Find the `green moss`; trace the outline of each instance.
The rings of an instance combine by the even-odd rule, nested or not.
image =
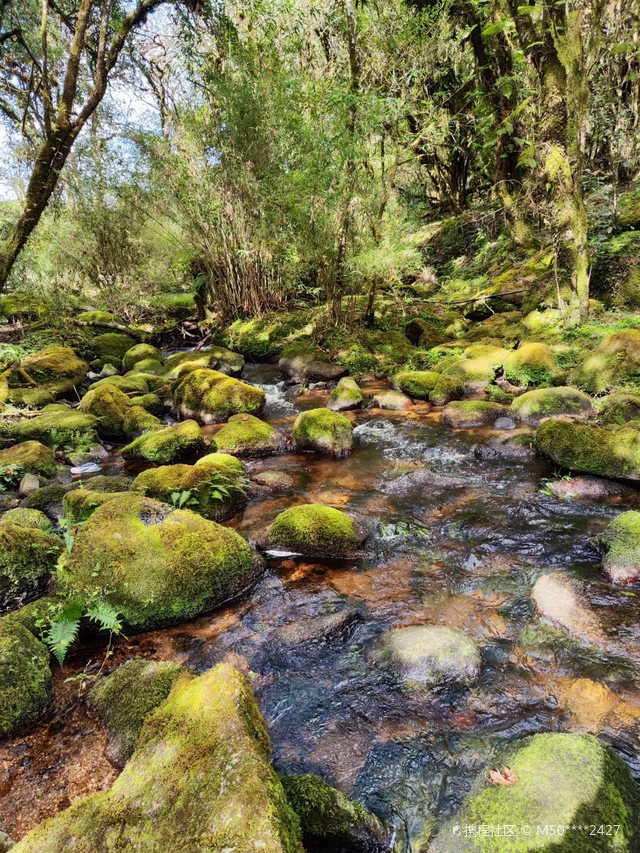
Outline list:
[[[111,386],[116,388],[128,395],[134,395],[147,394],[150,389],[146,375],[134,373],[129,373],[126,377],[117,375],[106,377],[97,381],[90,386],[90,390],[106,386]]]
[[[50,703],[52,691],[48,649],[24,627],[14,620],[0,619],[0,736],[6,737],[37,722]]]
[[[130,401],[133,406],[140,406],[153,415],[159,418],[164,412],[164,404],[161,398],[156,394],[150,393],[139,396],[132,397]]]
[[[108,332],[94,337],[91,343],[91,347],[98,358],[112,356],[122,359],[125,355],[136,343],[134,338],[125,334],[114,332]]]
[[[57,537],[44,531],[4,521],[0,522],[0,607],[4,608],[15,603],[25,596],[41,590],[48,580],[56,564],[57,558],[63,550],[61,540]]]
[[[64,517],[69,524],[78,524],[84,522],[98,507],[122,493],[120,492],[94,491],[90,488],[77,488],[66,493],[63,497],[63,507]]]
[[[22,442],[11,447],[0,451],[0,467],[11,465],[18,465],[28,472],[42,475],[46,477],[52,476],[56,473],[57,466],[54,452],[38,441],[33,440]]]
[[[627,583],[637,580],[640,575],[640,512],[634,511],[628,511],[619,515],[612,521],[603,535],[601,540],[606,552],[603,559],[603,566],[606,573],[612,581],[619,583]]]
[[[98,682],[88,695],[89,705],[107,722],[110,736],[108,750],[110,760],[122,767],[132,754],[146,717],[166,700],[178,678],[187,676],[187,672],[180,664],[138,658],[119,666],[112,674]]]
[[[31,409],[40,409],[54,402],[54,397],[52,393],[45,388],[10,388],[7,398],[8,402],[18,407],[25,407]]]
[[[174,404],[177,411],[184,417],[193,417],[204,423],[213,423],[225,421],[232,415],[240,413],[260,414],[266,402],[265,394],[262,390],[230,377],[218,371],[207,369],[196,369],[187,374],[177,385],[174,395]]]
[[[89,325],[109,323],[116,323],[120,322],[114,315],[107,311],[99,310],[93,310],[84,312],[76,316],[76,320],[81,323]]]
[[[66,448],[74,449],[87,448],[95,444],[97,440],[96,429],[97,420],[93,416],[71,410],[65,411],[52,411],[40,414],[35,417],[18,421],[0,420],[0,436],[19,441],[30,441],[35,440],[55,449]]]
[[[297,417],[293,427],[293,436],[298,449],[316,451],[337,457],[350,455],[352,447],[352,425],[350,420],[345,416],[327,409],[314,409],[303,412]]]
[[[54,485],[44,486],[33,492],[22,501],[22,507],[46,510],[53,505],[61,503],[66,492],[72,489],[73,485],[52,484]]]
[[[96,475],[87,480],[83,481],[82,485],[94,491],[107,492],[125,492],[129,490],[133,480],[124,475]],[[79,487],[80,483],[75,486]]]
[[[5,620],[17,622],[37,638],[43,641],[43,634],[51,619],[58,615],[64,604],[63,600],[52,596],[44,596],[10,612],[0,620],[1,625]]]
[[[98,433],[103,437],[108,438],[121,437],[124,433],[125,418],[131,406],[128,396],[112,384],[105,384],[88,391],[81,400],[79,410],[97,418],[97,425]]]
[[[343,377],[339,381],[335,389],[331,392],[327,401],[327,407],[334,411],[342,411],[361,407],[364,402],[364,397],[356,381],[350,377]]]
[[[442,368],[443,375],[461,382],[480,381],[493,381],[497,371],[509,357],[510,353],[505,349],[491,345],[477,344],[466,348],[463,359],[457,359]]]
[[[104,503],[94,511],[76,537],[74,546],[59,577],[64,589],[83,600],[99,597],[121,613],[128,630],[147,630],[186,620],[217,606],[247,589],[261,573],[264,564],[246,541],[236,533],[187,510],[180,510],[137,494],[120,494]]]
[[[598,393],[617,386],[632,386],[640,384],[640,329],[628,329],[616,333],[602,341],[573,372],[572,381],[577,385],[590,393]]]
[[[394,378],[393,383],[395,387],[416,399],[428,400],[435,405],[445,405],[452,400],[461,398],[464,392],[463,382],[446,377],[439,373],[432,371],[413,371],[397,374]]]
[[[194,370],[199,369],[207,369],[216,370],[227,375],[239,375],[244,367],[244,358],[239,354],[222,347],[210,347],[196,352],[192,351],[181,353],[175,353],[168,358],[165,364],[165,375],[169,378],[174,379]]]
[[[22,368],[31,378],[51,392],[54,397],[60,396],[70,392],[85,379],[88,368],[88,364],[78,357],[74,350],[68,347],[52,345],[40,351],[29,355],[22,362]],[[21,384],[18,377],[16,384]]]
[[[600,408],[599,415],[599,419],[604,425],[622,426],[633,420],[640,418],[640,394],[617,392],[608,396],[603,402]]]
[[[489,401],[495,403],[510,404],[514,398],[514,395],[504,390],[497,385],[489,384],[486,389],[486,393]]]
[[[159,362],[162,368],[162,354],[159,349],[148,344],[141,343],[135,345],[125,352],[122,358],[122,365],[125,372],[131,370],[141,362],[148,360],[155,362]]]
[[[538,450],[551,458],[554,462],[573,471],[623,479],[640,480],[640,432],[626,427],[616,431],[557,420],[549,420],[541,425],[536,434],[535,443]]]
[[[595,409],[591,400],[587,395],[577,389],[565,386],[565,387],[546,388],[529,391],[514,399],[509,412],[517,419],[531,425],[538,425],[546,418],[565,416],[583,420],[595,416]]]
[[[549,385],[558,372],[553,353],[549,347],[542,343],[528,342],[521,342],[517,350],[510,352],[504,363],[504,375],[509,381],[522,385]]]
[[[123,421],[123,430],[126,436],[131,437],[141,434],[142,432],[162,429],[163,425],[160,420],[141,406],[131,405],[125,413]]]
[[[233,349],[254,360],[267,360],[279,356],[285,346],[297,337],[307,334],[311,331],[311,312],[296,310],[280,314],[275,314],[260,318],[240,319],[233,322],[225,332],[226,338],[225,343]]]
[[[137,438],[122,449],[122,455],[128,458],[138,458],[154,464],[171,463],[189,455],[196,454],[205,447],[205,440],[201,429],[195,421],[187,420],[178,424],[149,432]]]
[[[453,401],[446,406],[443,412],[443,422],[452,427],[457,428],[488,426],[494,423],[496,419],[505,414],[505,409],[499,404],[486,401],[471,400],[467,401]]]
[[[239,414],[231,417],[226,425],[215,434],[214,441],[217,448],[220,452],[241,456],[253,457],[269,455],[280,449],[282,443],[275,429],[263,421],[251,415],[245,414]]]
[[[289,508],[277,516],[270,528],[268,540],[270,546],[294,550],[304,554],[327,554],[331,556],[339,556],[354,550],[362,541],[348,515],[334,508],[315,504],[307,504]]]
[[[37,529],[49,533],[53,532],[53,526],[51,522],[44,513],[36,509],[32,509],[21,507],[17,507],[4,513],[1,520],[2,523],[8,523],[23,527]]]
[[[15,848],[15,853],[64,853],[73,848],[75,853],[92,853],[99,849],[151,853],[162,851],[233,851],[239,853],[302,853],[299,823],[269,762],[269,742],[265,723],[245,679],[228,665],[220,664],[198,678],[177,682],[167,700],[146,718],[134,754],[110,791],[94,794],[29,833]]]

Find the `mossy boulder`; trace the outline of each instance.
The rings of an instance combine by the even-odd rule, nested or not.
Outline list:
[[[129,396],[143,395],[149,393],[150,389],[147,374],[129,373],[125,376],[115,375],[107,376],[94,382],[90,387],[91,390],[105,386],[115,387],[124,393]]]
[[[464,393],[463,382],[446,377],[434,371],[406,371],[396,375],[393,380],[394,387],[404,392],[414,399],[427,400],[435,405],[442,406],[454,400],[460,399]]]
[[[81,324],[90,326],[95,325],[99,326],[104,324],[117,323],[122,322],[108,311],[102,310],[89,310],[77,315],[75,319]]]
[[[165,380],[164,373],[164,366],[161,360],[148,358],[140,361],[129,371],[129,373],[150,375],[161,377],[162,375]]]
[[[122,455],[126,458],[139,459],[155,464],[169,464],[202,451],[205,446],[205,438],[199,425],[194,420],[186,420],[178,424],[160,429],[154,430],[139,437],[122,449]]]
[[[129,630],[148,630],[190,619],[244,592],[257,580],[263,569],[263,561],[241,536],[188,510],[181,510],[138,494],[121,494],[113,497],[95,510],[78,533],[72,551],[66,558],[60,579],[68,593],[84,600],[99,596],[122,614],[123,620]]]
[[[58,615],[64,605],[63,600],[52,596],[45,596],[32,601],[5,615],[0,622],[11,621],[17,622],[24,627],[38,639],[42,640],[43,629],[47,626],[52,618]]]
[[[444,408],[442,415],[443,422],[452,428],[467,428],[493,425],[498,418],[505,414],[505,408],[497,403],[475,400],[453,401]]]
[[[54,396],[50,391],[45,388],[31,387],[21,388],[9,388],[7,397],[7,401],[18,408],[41,409],[54,402]]]
[[[359,408],[364,404],[364,397],[356,381],[350,377],[343,377],[329,395],[327,402],[327,407],[333,411],[341,411]]]
[[[45,586],[63,549],[61,540],[50,533],[10,522],[0,521],[0,609],[5,609],[10,606],[14,606],[27,596],[35,594]]]
[[[20,505],[27,508],[40,509],[54,516],[58,515],[55,510],[61,508],[62,500],[67,491],[74,487],[70,484],[52,484],[41,487],[25,497]]]
[[[49,533],[53,532],[53,525],[47,516],[39,510],[20,507],[16,507],[5,512],[0,520],[3,524],[8,523],[22,527],[35,529]]]
[[[0,469],[9,466],[19,466],[28,472],[48,477],[53,476],[57,468],[55,455],[52,449],[38,441],[32,440],[22,442],[6,449],[0,450]]]
[[[440,324],[436,322],[422,318],[415,318],[408,323],[405,327],[405,336],[412,345],[421,347],[425,349],[430,349],[446,342],[447,338],[443,332]]]
[[[501,785],[492,783],[486,771],[479,776],[453,820],[443,828],[429,848],[432,853],[532,853],[536,851],[553,851],[557,853],[593,853],[606,851],[628,853],[637,850],[640,844],[640,793],[625,762],[609,747],[590,734],[544,733],[516,742],[497,756],[493,766],[501,771],[508,766],[516,780],[513,784]],[[454,831],[454,827],[512,826],[513,837],[469,834]],[[607,836],[576,828],[613,825],[618,829]],[[522,832],[522,827],[532,828],[529,835]],[[556,835],[550,835],[550,827],[556,827]]]
[[[599,420],[606,425],[622,426],[626,424],[630,421],[640,419],[640,394],[634,393],[616,392],[606,397],[600,406],[599,415]]]
[[[196,351],[192,351],[181,353],[176,353],[168,357],[165,363],[165,375],[171,379],[175,379],[195,370],[200,369],[209,369],[231,376],[239,376],[245,365],[244,356],[223,347],[215,346]]]
[[[123,493],[119,492],[95,491],[90,488],[78,488],[69,491],[64,495],[62,501],[64,517],[69,524],[79,524],[87,520],[90,516],[97,508],[113,498]]]
[[[245,487],[244,466],[237,458],[223,453],[213,453],[199,459],[194,466],[181,464],[152,468],[142,472],[136,477],[132,485],[131,490],[167,503],[182,505],[210,520],[223,521],[233,516],[245,506],[247,501]]]
[[[603,340],[583,361],[573,372],[572,382],[590,393],[599,393],[618,386],[637,385],[640,380],[640,329],[629,329],[617,333]]]
[[[94,853],[97,849],[133,853],[232,851],[236,853],[301,853],[299,820],[288,804],[281,784],[269,763],[270,746],[266,726],[249,687],[242,675],[226,664],[220,664],[197,678],[177,681],[168,699],[146,718],[133,755],[111,789],[86,798],[24,836],[15,849],[16,853]]]
[[[138,366],[139,363],[148,360],[155,362],[159,362],[162,367],[162,354],[160,350],[149,344],[141,343],[135,345],[126,351],[122,357],[122,366],[124,371],[127,372]]]
[[[603,559],[603,569],[612,582],[623,584],[637,581],[640,577],[640,512],[634,511],[627,511],[616,517],[610,524],[599,540],[605,551]]]
[[[510,382],[520,385],[528,385],[547,384],[552,381],[558,370],[552,350],[546,344],[534,342],[521,342],[516,350],[510,352],[504,361],[504,375]]]
[[[81,400],[79,410],[97,418],[97,429],[100,436],[107,438],[115,438],[122,437],[124,433],[124,424],[125,416],[130,408],[131,404],[129,397],[122,391],[112,384],[105,384],[88,391]]]
[[[48,411],[31,418],[20,420],[0,419],[0,437],[21,441],[37,441],[55,449],[76,449],[87,448],[96,444],[97,440],[96,428],[97,420],[94,416],[69,409],[62,411]]]
[[[187,670],[175,663],[138,658],[121,665],[111,674],[97,683],[88,696],[88,704],[108,724],[109,736],[106,753],[110,761],[121,769],[131,756],[145,720],[149,713],[159,707],[168,697],[177,679],[189,677]]]
[[[164,413],[164,403],[160,396],[154,393],[149,393],[138,396],[131,397],[130,400],[132,406],[140,406],[154,416],[159,417]]]
[[[386,853],[391,849],[392,833],[379,818],[359,803],[350,799],[314,774],[281,776],[281,781],[288,801],[300,819],[305,853],[342,853],[346,850],[350,853]]]
[[[545,420],[551,418],[555,418],[560,416],[574,420],[585,420],[595,416],[596,410],[589,396],[575,388],[567,386],[537,389],[526,392],[513,400],[509,412],[514,418],[528,425],[537,426]]]
[[[204,424],[222,422],[235,414],[244,413],[259,415],[263,410],[266,400],[264,391],[253,386],[228,376],[218,371],[209,369],[195,369],[181,379],[174,392],[174,406],[177,412],[184,417],[193,418]]]
[[[442,686],[465,686],[474,683],[480,675],[482,663],[480,652],[475,642],[459,629],[428,625],[394,629],[384,635],[379,661],[395,671],[403,686],[408,692]]]
[[[573,471],[609,477],[633,480],[640,480],[640,431],[628,427],[617,430],[612,430],[557,420],[548,420],[539,427],[535,439],[537,449],[558,464]]]
[[[293,436],[296,446],[300,450],[320,452],[330,456],[341,457],[349,455],[352,449],[352,425],[350,420],[344,415],[323,408],[304,411],[297,417],[293,427]]]
[[[21,367],[24,372],[41,387],[45,387],[55,398],[70,392],[85,379],[88,369],[88,364],[76,355],[74,350],[68,347],[56,345],[51,345],[40,351],[29,355],[22,361]],[[13,373],[10,385],[20,385],[24,384],[20,379],[20,374]]]
[[[92,338],[91,347],[97,358],[106,358],[113,356],[118,359],[122,359],[128,351],[136,345],[136,340],[129,335],[116,332],[108,332]]]
[[[49,666],[49,652],[45,645],[17,621],[5,618],[0,620],[0,737],[7,737],[37,722],[50,704],[52,693],[51,672]]]
[[[306,382],[328,382],[335,381],[347,374],[348,370],[342,365],[331,362],[325,353],[320,350],[310,340],[300,340],[286,346],[283,350],[278,363],[279,369],[292,381],[297,383]]]
[[[230,417],[228,422],[214,435],[214,441],[218,450],[224,453],[245,457],[259,457],[269,455],[284,449],[285,444],[282,435],[274,428],[260,419],[248,414],[238,414]]]
[[[123,431],[126,436],[130,438],[137,436],[143,433],[162,429],[164,424],[154,415],[141,406],[131,405],[126,411],[123,420]]]
[[[334,508],[316,504],[306,504],[289,508],[278,515],[271,526],[268,535],[268,545],[270,549],[292,551],[303,555],[331,557],[343,557],[355,551],[363,543],[365,536],[356,527],[350,517],[345,513]]]

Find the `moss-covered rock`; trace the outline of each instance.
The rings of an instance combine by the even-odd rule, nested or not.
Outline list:
[[[9,388],[7,397],[7,401],[17,407],[22,407],[30,409],[41,409],[54,402],[54,396],[47,388],[29,387],[21,388]]]
[[[199,459],[194,466],[181,464],[148,469],[137,476],[132,485],[131,490],[168,503],[184,506],[211,520],[224,521],[239,512],[246,504],[244,465],[233,456],[222,453],[213,453]]]
[[[93,383],[90,387],[91,390],[105,386],[115,387],[127,395],[131,396],[148,394],[150,390],[147,374],[129,373],[125,376],[113,375],[105,377]]]
[[[504,361],[504,375],[510,382],[521,385],[528,385],[547,384],[552,381],[558,370],[552,350],[546,344],[533,342],[521,342],[516,350],[510,352]]]
[[[174,393],[174,404],[176,411],[184,417],[194,418],[205,424],[223,422],[234,414],[245,413],[259,415],[264,407],[267,398],[262,390],[230,377],[218,371],[207,369],[197,369],[188,373],[178,384]]]
[[[122,322],[108,311],[102,310],[88,310],[76,316],[76,321],[82,324],[91,326],[95,325],[99,326],[103,324]]]
[[[446,342],[447,338],[443,332],[440,324],[432,320],[428,320],[423,318],[415,318],[408,323],[405,327],[405,334],[408,340],[412,345],[421,347],[425,349],[430,349]]]
[[[557,853],[600,853],[608,852],[633,853],[640,843],[640,797],[638,789],[624,761],[605,744],[589,734],[544,733],[517,742],[497,756],[494,766],[501,771],[508,766],[516,780],[513,784],[493,785],[485,770],[478,778],[452,822],[444,827],[430,847],[433,853],[532,853],[536,851],[553,851]],[[513,827],[513,837],[457,833],[452,827],[506,826]],[[592,825],[596,827],[613,825],[618,828],[608,836],[571,828]],[[529,835],[522,831],[522,826],[532,828]],[[550,835],[550,827],[556,827],[556,835]]]
[[[200,427],[194,420],[186,420],[178,424],[149,432],[137,438],[122,449],[122,455],[126,458],[140,459],[155,464],[170,464],[188,456],[197,454],[205,448],[205,439]]]
[[[557,464],[577,472],[595,474],[601,476],[634,480],[640,480],[640,431],[628,427],[615,431],[588,425],[583,425],[557,420],[549,420],[542,424],[536,434],[535,443],[538,450],[549,457]]]
[[[443,422],[454,428],[465,428],[487,426],[493,425],[498,418],[505,414],[505,408],[497,403],[475,400],[453,401],[444,408],[442,415]]]
[[[434,371],[407,371],[396,375],[393,380],[394,387],[404,392],[413,398],[423,400],[428,400],[435,405],[445,405],[453,400],[460,399],[464,393],[464,387],[462,382],[454,379],[448,378]]]
[[[361,804],[349,798],[314,774],[306,774],[298,776],[282,776],[281,780],[288,802],[299,817],[302,830],[304,847],[307,853],[341,853],[346,850],[350,853],[387,853],[391,848],[392,833],[378,818]]]
[[[346,375],[348,369],[342,365],[331,362],[324,352],[318,349],[311,340],[301,340],[288,345],[283,350],[278,363],[279,369],[295,383],[323,381],[329,382],[334,381]]]
[[[379,661],[395,670],[404,687],[409,691],[441,686],[472,684],[480,675],[482,661],[478,647],[472,639],[458,629],[429,625],[394,629],[384,635]]]
[[[49,652],[45,645],[16,620],[0,619],[0,737],[6,737],[37,722],[49,705],[52,693],[51,676],[49,665]]]
[[[276,313],[258,318],[244,318],[234,321],[225,331],[224,343],[252,360],[263,361],[276,358],[287,344],[298,338],[309,334],[312,328],[310,321],[312,316],[308,310],[287,310],[286,312]]]
[[[610,524],[600,540],[605,550],[603,561],[603,569],[612,582],[624,584],[637,581],[640,577],[640,512],[634,511],[627,511],[616,517]]]
[[[160,396],[154,393],[149,393],[138,396],[131,397],[130,400],[132,406],[140,406],[154,416],[159,417],[164,413],[164,403]]]
[[[59,538],[47,532],[13,523],[3,521],[0,525],[0,608],[5,609],[9,606],[15,606],[21,599],[42,589],[48,580],[62,550],[62,544]]]
[[[617,386],[636,385],[640,382],[640,329],[629,329],[617,333],[603,340],[583,361],[573,372],[572,381],[577,385],[590,393],[598,393]]]
[[[145,720],[149,713],[159,707],[168,697],[175,683],[180,677],[187,678],[189,673],[179,664],[138,658],[121,665],[110,675],[97,683],[88,696],[89,705],[106,721],[109,729],[109,741],[107,747],[107,758],[121,769],[131,756]]]
[[[122,359],[128,351],[136,345],[136,340],[132,337],[126,334],[115,332],[108,332],[92,338],[91,346],[97,358],[105,358],[111,356]]]
[[[246,680],[227,664],[220,664],[197,678],[177,681],[168,699],[146,718],[134,754],[111,789],[86,798],[29,833],[18,844],[14,853],[92,853],[98,850],[137,853],[224,851],[247,853],[302,853],[299,821],[286,800],[282,786],[269,764],[269,741],[266,726]]]
[[[165,364],[165,374],[168,378],[175,379],[195,370],[200,369],[208,369],[232,376],[240,376],[245,364],[243,356],[223,347],[214,346],[197,351],[192,351],[181,353],[176,353],[168,357]]]
[[[64,605],[63,600],[52,596],[45,596],[30,602],[7,614],[0,620],[0,624],[10,620],[18,623],[24,627],[38,639],[43,641],[44,630],[50,625],[50,620],[58,615]]]
[[[214,441],[218,450],[224,453],[245,457],[259,457],[269,455],[284,449],[285,443],[280,433],[267,423],[251,415],[245,414],[239,414],[230,417],[228,423],[215,434]]]
[[[166,378],[164,375],[164,366],[161,360],[148,358],[137,362],[129,373],[150,375]],[[123,369],[125,369],[123,363]]]
[[[22,442],[12,447],[0,450],[0,467],[13,466],[19,466],[28,472],[49,477],[55,474],[57,466],[54,452],[48,447],[38,441],[33,440]]]
[[[37,441],[52,448],[76,449],[92,447],[97,441],[97,435],[96,431],[97,419],[91,415],[69,409],[64,411],[48,411],[31,418],[22,420],[0,419],[0,436],[22,442],[29,441]]]
[[[518,420],[532,426],[536,426],[546,419],[562,416],[574,420],[585,420],[595,416],[596,410],[590,398],[585,394],[577,389],[568,386],[564,387],[541,388],[529,391],[514,399],[509,410],[510,414]]]
[[[72,484],[50,484],[52,485],[43,486],[25,497],[21,502],[21,506],[28,508],[40,509],[51,514],[55,514],[56,507],[61,507],[63,497],[65,493],[73,488]]]
[[[599,419],[603,424],[608,425],[622,426],[633,420],[640,419],[640,394],[620,392],[615,392],[607,397],[600,406],[599,415]]]
[[[120,494],[111,498],[93,512],[76,537],[72,551],[66,558],[60,579],[68,593],[87,600],[97,595],[120,612],[128,629],[146,630],[186,620],[215,607],[245,591],[256,581],[263,569],[263,562],[243,538],[236,533],[187,510],[180,510],[138,494]]]
[[[51,522],[45,514],[39,510],[20,507],[16,507],[4,513],[1,519],[2,524],[8,523],[22,527],[35,529],[49,533],[53,532],[53,526]]]
[[[356,381],[350,377],[343,377],[329,395],[327,402],[327,407],[333,411],[341,411],[359,408],[364,404],[364,397]]]
[[[43,387],[55,397],[61,396],[70,392],[85,379],[88,368],[88,364],[78,357],[73,349],[64,346],[52,345],[40,351],[29,355],[23,360],[21,366],[28,376],[37,383],[39,387]],[[22,385],[21,374],[14,371],[10,385]]]
[[[465,351],[465,357],[461,359],[455,359],[450,363],[443,367],[442,372],[443,376],[460,382],[493,381],[498,371],[508,356],[508,352],[498,347],[487,345],[478,345],[475,347],[471,347]],[[475,350],[478,354],[468,355]]]
[[[149,344],[141,343],[135,345],[126,351],[122,357],[122,367],[125,372],[130,371],[140,363],[146,360],[157,362],[162,366],[162,354],[159,349]]]
[[[123,431],[126,436],[130,438],[141,435],[143,433],[162,429],[163,425],[159,419],[144,408],[136,405],[131,405],[126,411],[123,420]]]
[[[90,488],[78,488],[69,491],[64,495],[62,501],[64,517],[69,524],[78,524],[86,521],[97,508],[113,498],[123,493],[119,492],[95,491]]]
[[[81,400],[79,410],[97,418],[97,429],[100,436],[107,438],[118,438],[124,434],[124,418],[131,406],[130,398],[113,384],[105,384],[88,391]]]
[[[278,515],[271,526],[268,535],[268,544],[271,549],[293,551],[302,555],[332,557],[343,557],[353,552],[361,545],[365,538],[362,532],[358,531],[350,517],[345,513],[334,508],[316,504],[306,504],[289,508]]]
[[[304,411],[297,417],[293,427],[293,436],[296,446],[300,450],[317,451],[331,456],[340,457],[350,455],[352,448],[352,425],[350,420],[344,415],[323,408]]]

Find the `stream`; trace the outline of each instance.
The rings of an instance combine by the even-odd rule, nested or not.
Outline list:
[[[487,429],[453,430],[442,423],[438,409],[420,402],[404,413],[368,408],[348,413],[355,425],[353,454],[345,460],[292,452],[246,462],[250,476],[267,470],[287,475],[281,488],[255,495],[241,515],[228,522],[250,541],[286,507],[315,501],[347,511],[369,531],[362,560],[345,561],[270,558],[266,574],[246,599],[168,630],[117,639],[109,668],[137,655],[176,661],[201,672],[225,659],[248,675],[268,724],[277,772],[317,773],[394,824],[398,851],[420,851],[435,827],[454,812],[476,775],[506,741],[542,731],[593,732],[621,753],[640,782],[640,626],[637,590],[611,586],[602,573],[592,540],[617,513],[640,506],[639,493],[624,486],[616,496],[595,502],[559,499],[547,492],[543,484],[557,472],[535,456],[510,461],[478,452],[501,432]],[[55,813],[77,797],[109,786],[117,774],[102,755],[106,734],[77,697],[80,682],[65,680],[99,666],[101,648],[95,645],[73,655],[55,675],[56,715],[31,734],[6,742],[0,750],[0,805],[3,829],[17,839],[40,820]],[[463,629],[481,645],[483,675],[474,686],[414,695],[403,692],[390,672],[376,665],[375,650],[381,634],[393,627],[435,623]],[[580,579],[602,626],[628,653],[617,657],[572,643],[542,630],[529,594],[536,578],[554,570]],[[247,365],[242,378],[266,390],[265,420],[289,431],[299,410],[325,405],[328,391],[310,391],[297,398],[272,365]],[[397,479],[422,468],[432,472],[428,482]],[[361,387],[368,396],[386,387],[384,382],[364,382]],[[123,470],[116,453],[100,473]]]

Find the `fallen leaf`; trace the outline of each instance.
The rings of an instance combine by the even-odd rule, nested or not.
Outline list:
[[[488,780],[497,785],[514,785],[518,780],[517,775],[510,770],[510,768],[505,766],[501,772],[498,770],[488,770],[487,775]]]

